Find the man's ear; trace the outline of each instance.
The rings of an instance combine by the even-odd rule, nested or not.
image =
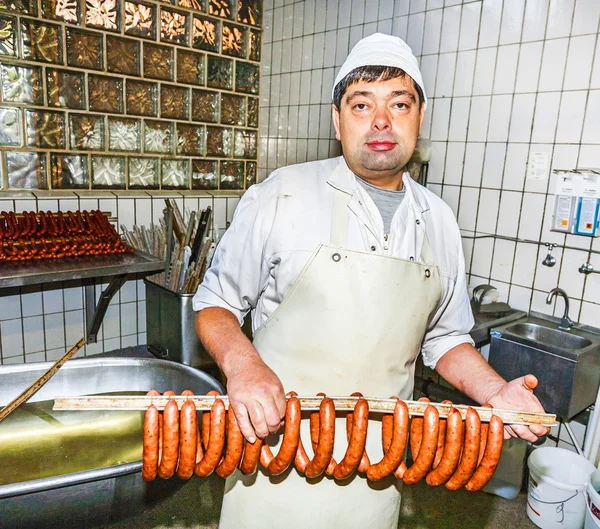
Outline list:
[[[419,131],[420,131],[424,119],[425,111],[425,106],[423,103],[420,107],[420,114]]]
[[[336,139],[341,142],[340,127],[340,116],[338,108],[333,104],[332,105],[332,119],[336,132]]]

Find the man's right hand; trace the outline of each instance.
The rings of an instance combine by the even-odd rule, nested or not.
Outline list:
[[[227,378],[227,393],[242,433],[247,440],[253,443],[257,437],[266,438],[268,434],[277,432],[285,415],[287,405],[283,387],[278,377],[263,361],[255,348],[242,331],[236,317],[228,310],[218,307],[209,307],[198,312],[196,316],[196,330],[207,351],[215,360]]]
[[[227,390],[230,406],[232,406],[241,431],[245,438],[252,443],[258,438],[266,438],[269,433],[276,433],[280,427],[286,411],[286,399],[281,382],[274,372],[268,367],[256,353],[256,357],[245,358],[240,360],[227,374]]]

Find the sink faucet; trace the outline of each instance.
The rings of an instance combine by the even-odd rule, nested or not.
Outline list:
[[[558,329],[566,331],[569,331],[574,323],[568,316],[569,308],[569,301],[568,296],[565,291],[560,288],[553,288],[549,293],[546,299],[546,303],[550,304],[552,300],[556,295],[560,295],[564,300],[565,306],[565,310],[564,314],[561,319]]]

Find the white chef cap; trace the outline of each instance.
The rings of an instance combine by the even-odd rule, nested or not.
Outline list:
[[[362,39],[354,46],[340,69],[334,83],[332,98],[334,97],[335,87],[354,69],[365,66],[387,66],[400,68],[410,76],[422,90],[424,98],[424,104],[426,108],[427,100],[423,80],[416,57],[414,56],[410,47],[399,37],[380,33],[376,33]]]

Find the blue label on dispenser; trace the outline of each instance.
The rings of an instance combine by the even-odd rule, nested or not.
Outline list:
[[[600,206],[600,199],[589,197],[579,197],[577,201],[577,206],[574,227],[574,233],[580,235],[595,236],[597,232],[598,222],[598,217]]]

